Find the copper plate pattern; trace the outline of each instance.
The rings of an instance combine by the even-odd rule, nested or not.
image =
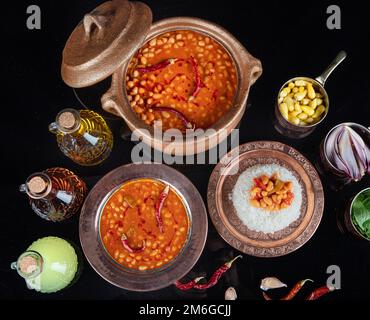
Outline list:
[[[207,236],[208,226],[206,209],[200,194],[191,182],[183,175],[174,169],[160,164],[128,164],[120,167],[110,172],[99,181],[91,191],[87,197],[81,212],[79,227],[80,239],[83,251],[88,261],[99,275],[112,284],[125,289],[135,291],[149,291],[161,289],[170,285],[187,274],[198,260],[203,250]],[[171,262],[161,268],[147,271],[140,271],[127,268],[115,262],[106,251],[100,237],[100,219],[102,211],[107,200],[119,186],[128,181],[141,178],[150,178],[160,180],[170,185],[182,199],[187,209],[190,221],[190,229],[187,242],[178,256]]]
[[[234,149],[220,161],[212,173],[208,188],[208,207],[211,218],[216,228],[225,241],[235,248],[247,254],[262,257],[273,257],[285,255],[298,249],[313,236],[321,220],[324,207],[324,195],[322,186],[319,176],[312,164],[301,154],[293,148],[282,143],[269,141],[258,141],[244,144]],[[298,219],[285,228],[277,232],[271,233],[256,232],[249,229],[239,218],[229,196],[238,178],[247,168],[260,164],[272,164],[274,163],[287,168],[297,179],[302,188],[302,204],[300,208],[300,215]],[[235,169],[235,174],[229,174]]]

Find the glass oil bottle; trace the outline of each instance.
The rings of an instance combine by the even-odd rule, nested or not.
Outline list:
[[[57,140],[59,147],[64,154],[78,164],[85,166],[91,166],[99,164],[109,156],[113,146],[113,136],[110,129],[102,116],[95,112],[87,109],[78,111],[74,109],[63,109],[57,116],[55,121],[49,125],[49,130],[57,136]]]
[[[63,221],[76,213],[82,205],[87,192],[86,184],[76,175],[68,169],[60,168],[51,168],[42,172],[38,172],[31,175],[26,181],[26,183],[20,186],[20,191],[27,194],[29,198],[30,204],[34,212],[44,219],[55,222]]]

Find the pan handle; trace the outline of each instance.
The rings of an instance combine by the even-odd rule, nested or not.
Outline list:
[[[327,79],[336,67],[345,59],[347,55],[345,51],[340,51],[333,61],[331,63],[321,75],[316,78],[317,81],[323,86],[324,86]]]

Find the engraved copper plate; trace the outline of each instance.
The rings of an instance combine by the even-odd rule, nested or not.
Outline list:
[[[275,257],[285,255],[298,249],[312,237],[320,223],[323,214],[324,204],[324,195],[322,185],[318,174],[313,166],[303,155],[293,148],[282,143],[270,141],[258,141],[244,144],[233,150],[221,160],[214,170],[209,181],[207,198],[209,211],[212,221],[220,235],[233,247],[247,254],[262,257]],[[296,178],[302,189],[302,199],[299,218],[283,229],[273,233],[256,232],[248,228],[239,217],[230,196],[239,177],[245,170],[254,165],[276,164],[289,170]]]
[[[128,164],[120,167],[112,171],[105,176],[96,184],[87,197],[81,212],[79,224],[80,239],[83,251],[88,261],[99,275],[112,284],[125,289],[135,291],[148,291],[157,290],[169,286],[186,275],[194,266],[203,251],[208,231],[207,212],[201,196],[195,187],[184,175],[172,168],[161,164]],[[150,178],[162,181],[171,186],[182,199],[186,207],[190,222],[190,228],[187,241],[179,255],[171,262],[159,269],[141,271],[127,268],[115,262],[106,251],[100,237],[100,217],[107,199],[125,182],[140,178]]]

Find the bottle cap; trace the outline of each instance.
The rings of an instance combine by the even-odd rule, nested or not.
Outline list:
[[[73,113],[69,111],[65,111],[60,114],[58,118],[58,122],[60,126],[66,129],[71,129],[75,126],[76,122],[76,119]]]
[[[47,187],[47,184],[45,180],[40,176],[35,176],[31,178],[27,183],[28,188],[32,193],[39,194],[45,191]]]
[[[35,257],[29,255],[21,258],[19,262],[19,268],[22,273],[27,274],[31,274],[35,272],[38,268],[38,263]]]

